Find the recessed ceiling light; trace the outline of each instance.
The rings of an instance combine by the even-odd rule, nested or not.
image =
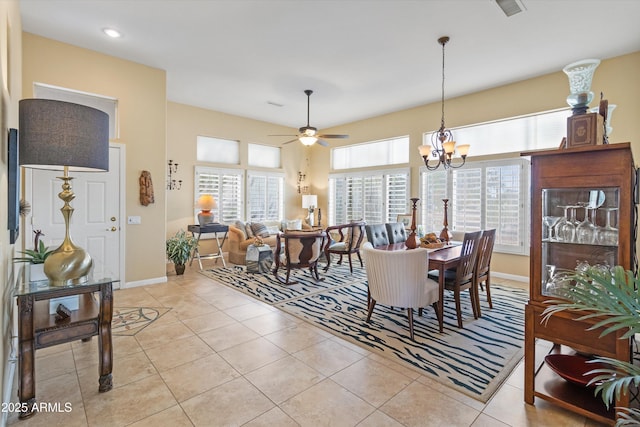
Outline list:
[[[104,28],[103,31],[105,34],[112,38],[119,38],[122,36],[121,34],[118,30],[111,28]]]

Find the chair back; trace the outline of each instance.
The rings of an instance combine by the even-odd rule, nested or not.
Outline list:
[[[375,249],[368,241],[361,249],[365,259],[365,266],[370,294],[373,299],[380,303],[396,307],[411,308],[420,308],[428,306],[438,301],[437,283],[428,278],[428,250],[424,248],[402,251],[389,251]],[[432,282],[434,292],[426,292],[425,288],[428,282]]]
[[[387,245],[390,243],[388,235],[385,224],[369,224],[365,226],[368,243],[369,241],[374,247],[378,246]]]
[[[276,250],[276,256],[280,256],[282,264],[292,266],[298,266],[302,267],[312,265],[317,262],[320,256],[323,252],[326,235],[325,231],[303,232],[290,231],[278,235]],[[280,254],[280,240],[284,240],[284,253]]]
[[[477,278],[487,276],[490,268],[490,264],[495,240],[496,229],[491,229],[489,230],[484,230],[481,237],[478,250],[475,272]]]
[[[348,253],[349,252],[357,251],[360,247],[364,239],[366,221],[357,221],[349,223],[331,226],[327,227],[325,230],[327,234],[329,249],[330,251],[332,245],[339,243],[343,244],[340,250]]]
[[[480,241],[483,231],[478,231],[474,232],[465,233],[463,240],[459,262],[459,263],[456,267],[456,282],[459,286],[473,281],[478,250],[480,243]]]
[[[408,235],[406,229],[403,223],[399,222],[394,223],[386,223],[385,225],[389,239],[389,243],[393,243],[406,242]]]

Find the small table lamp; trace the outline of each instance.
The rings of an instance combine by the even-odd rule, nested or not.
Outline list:
[[[208,194],[202,194],[198,199],[197,203],[197,207],[201,209],[201,211],[198,215],[198,221],[200,225],[210,224],[214,222],[214,215],[211,211],[217,207],[216,202],[212,195]]]
[[[44,271],[52,286],[65,286],[81,284],[87,281],[92,265],[92,259],[86,251],[73,243],[69,231],[70,221],[74,210],[70,203],[75,197],[71,185],[70,171],[109,171],[109,116],[104,112],[90,107],[67,102],[44,99],[26,99],[19,102],[19,123],[20,165],[29,168],[56,170],[63,170],[62,191],[58,195],[64,204],[61,210],[65,223],[65,235],[63,243],[46,258],[44,265]]]
[[[314,217],[313,213],[317,205],[317,195],[302,195],[302,207],[308,210],[308,219],[309,225],[314,226]]]

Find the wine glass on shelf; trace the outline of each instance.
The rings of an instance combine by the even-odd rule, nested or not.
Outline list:
[[[617,211],[618,208],[604,208],[606,215],[606,223],[604,227],[600,227],[598,231],[597,238],[598,243],[605,245],[609,245],[614,246],[618,245],[618,237],[619,233],[617,228],[613,227],[612,224],[611,217],[613,212]]]
[[[576,227],[576,242],[583,244],[591,244],[595,243],[596,233],[596,227],[589,218],[589,211],[596,209],[593,207],[586,204],[583,206],[585,210],[584,216],[584,220]]]
[[[569,221],[568,212],[569,207],[570,206],[567,205],[563,206],[558,206],[558,208],[563,209],[564,213],[563,215],[556,224],[555,227],[555,232],[556,240],[558,241],[562,241],[562,242],[566,241],[563,232],[563,228],[567,223]]]
[[[547,237],[548,241],[553,241],[553,231],[554,227],[561,218],[562,217],[550,216],[544,216],[543,219],[543,223],[547,228]],[[544,235],[543,238],[544,240]]]
[[[560,207],[564,209],[565,214],[564,218],[561,219],[556,226],[556,236],[560,241],[572,243],[575,239],[576,217],[576,206],[569,205]],[[567,211],[569,212],[569,216],[567,216]]]

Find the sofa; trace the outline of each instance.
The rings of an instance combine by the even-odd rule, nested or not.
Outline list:
[[[313,228],[302,219],[294,219],[296,220],[274,221],[265,221],[257,223],[244,222],[239,219],[229,224],[228,239],[228,259],[230,263],[238,265],[246,265],[246,257],[247,247],[255,242],[255,236],[259,236],[266,245],[270,246],[274,251],[277,243],[277,234],[287,230],[309,230]]]

